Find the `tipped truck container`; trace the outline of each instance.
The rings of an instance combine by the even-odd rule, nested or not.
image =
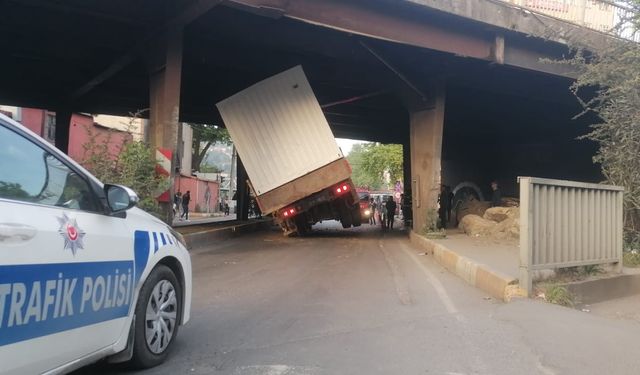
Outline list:
[[[318,221],[334,219],[340,221],[343,227],[359,226],[361,222],[357,194],[351,179],[351,168],[338,146],[320,106],[301,67],[297,66],[291,69],[264,80],[218,103],[217,107],[227,128],[249,177],[250,186],[263,213],[273,215],[286,234],[305,233]]]

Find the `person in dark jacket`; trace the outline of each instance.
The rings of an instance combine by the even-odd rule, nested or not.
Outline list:
[[[173,213],[174,217],[178,214],[180,213],[180,209],[182,200],[182,195],[181,191],[178,190],[174,195],[173,202]]]
[[[492,194],[491,203],[491,207],[498,207],[502,205],[502,196],[500,188],[497,182],[498,181],[494,181],[492,182],[491,183]]]
[[[388,200],[386,203],[386,209],[387,213],[386,218],[386,227],[392,229],[393,229],[394,219],[397,206],[396,202],[394,201],[392,196],[389,196]]]
[[[182,199],[182,203],[183,211],[181,218],[184,216],[185,220],[189,221],[189,209],[190,195],[190,191],[188,191],[183,195]]]
[[[375,201],[374,198],[371,198],[369,204],[371,215],[370,213],[369,223],[372,225],[376,225],[376,217],[375,219],[376,214],[377,206]]]

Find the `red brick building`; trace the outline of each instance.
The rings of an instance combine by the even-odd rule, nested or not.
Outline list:
[[[133,139],[130,133],[106,127],[95,122],[93,116],[89,114],[73,113],[71,121],[68,150],[68,154],[75,160],[82,163],[85,158],[85,149],[84,145],[88,143],[91,136],[95,136],[95,142],[101,144],[108,139],[110,154],[115,157],[120,151],[122,144]],[[1,107],[0,112],[11,117],[32,131],[53,144],[55,137],[56,113],[47,110],[32,108],[8,107]]]

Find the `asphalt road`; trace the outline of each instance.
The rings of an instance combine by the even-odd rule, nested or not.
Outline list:
[[[343,230],[336,225],[324,225],[307,238],[285,238],[277,231],[230,240],[193,252],[194,290],[192,319],[180,332],[167,363],[140,374],[245,374],[249,375],[342,374],[639,374],[640,358],[637,351],[640,329],[637,322],[609,319],[532,300],[523,300],[506,304],[492,300],[446,271],[410,244],[405,234],[399,231],[384,233],[367,225],[355,230]],[[80,372],[88,374],[122,373],[116,368],[97,364]]]

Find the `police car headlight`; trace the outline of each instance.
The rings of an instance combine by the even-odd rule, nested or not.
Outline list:
[[[170,232],[185,248],[186,250],[187,246],[187,245],[183,235],[173,229],[174,228],[168,227]]]

